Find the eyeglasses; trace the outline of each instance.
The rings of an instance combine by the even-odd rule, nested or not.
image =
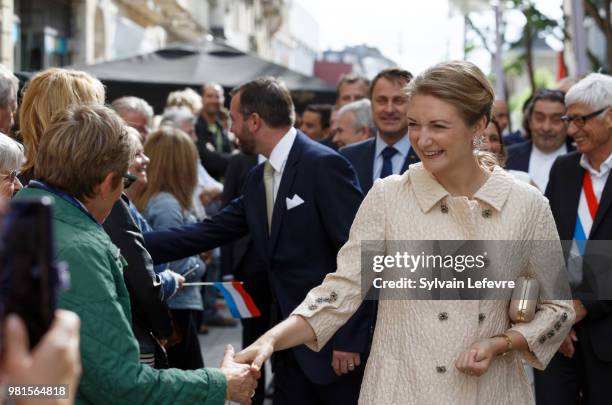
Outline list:
[[[606,111],[609,107],[604,108],[586,115],[578,115],[574,116],[566,115],[561,117],[561,120],[568,125],[573,122],[578,128],[582,128],[586,123],[590,119]]]
[[[15,170],[11,171],[6,174],[2,174],[2,175],[5,180],[8,180],[9,183],[11,183],[15,182],[16,178],[20,175],[20,171],[18,170]]]
[[[123,178],[123,182],[124,188],[125,189],[129,188],[138,178],[134,175],[128,172],[129,173],[124,174]]]
[[[551,96],[555,96],[564,98],[565,97],[565,93],[563,91],[554,89],[540,89],[542,90],[537,90],[534,95],[534,97]]]

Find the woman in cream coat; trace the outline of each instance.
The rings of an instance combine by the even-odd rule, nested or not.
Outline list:
[[[487,164],[487,155],[474,155],[473,141],[482,135],[490,117],[494,94],[486,78],[476,66],[468,62],[447,62],[430,68],[408,84],[407,93],[410,142],[423,162],[412,166],[403,176],[391,176],[377,182],[364,200],[351,229],[349,240],[338,254],[338,271],[327,276],[322,285],[312,290],[292,315],[236,356],[237,361],[254,363],[258,367],[274,352],[303,343],[318,351],[361,304],[361,241],[383,241],[387,249],[393,240],[479,240],[536,241],[549,240],[548,249],[528,249],[501,252],[501,263],[513,263],[504,267],[507,281],[526,274],[536,277],[540,285],[540,309],[531,322],[512,326],[508,317],[508,300],[381,300],[372,348],[361,389],[359,404],[422,404],[509,405],[532,404],[534,400],[520,361],[521,357],[538,369],[544,368],[558,348],[571,326],[574,314],[570,299],[558,299],[568,285],[559,282],[563,259],[557,233],[547,200],[535,188],[518,181],[497,166]]]

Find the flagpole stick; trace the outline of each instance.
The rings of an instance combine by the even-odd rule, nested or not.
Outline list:
[[[188,283],[183,283],[183,285],[184,287],[189,286],[214,286],[215,283],[213,282],[192,282]],[[243,284],[243,282],[238,282],[239,284]]]

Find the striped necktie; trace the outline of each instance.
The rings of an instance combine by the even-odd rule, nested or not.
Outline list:
[[[583,277],[583,264],[588,238],[592,228],[599,204],[593,188],[592,180],[589,172],[585,171],[583,179],[583,183],[578,208],[573,239],[567,264],[568,273],[570,285],[577,286],[581,284]]]
[[[583,185],[578,208],[578,213],[575,226],[574,239],[578,245],[580,253],[583,257],[585,247],[596,215],[599,203],[595,194],[594,191],[591,177],[589,172],[585,171],[583,179]]]

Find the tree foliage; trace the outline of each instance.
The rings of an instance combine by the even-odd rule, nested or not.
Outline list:
[[[533,63],[533,45],[537,37],[543,38],[549,35],[555,36],[562,41],[565,38],[559,38],[559,29],[561,26],[561,22],[550,18],[541,12],[536,6],[533,0],[511,0],[512,7],[519,11],[524,15],[526,22],[522,30],[522,34],[519,39],[514,42],[510,43],[510,48],[515,49],[520,51],[519,61],[522,61],[527,70],[532,92],[537,88],[535,80],[535,69]]]
[[[585,13],[588,17],[592,18],[596,25],[603,35],[605,39],[605,48],[606,52],[605,57],[606,61],[600,61],[589,49],[589,58],[596,69],[605,65],[608,71],[612,71],[612,0],[584,0],[584,5]]]
[[[525,19],[525,23],[518,38],[512,41],[507,40],[504,36],[504,44],[507,49],[514,50],[517,56],[510,61],[506,61],[504,68],[507,73],[519,75],[526,69],[532,91],[536,88],[535,75],[535,68],[533,64],[533,44],[538,37],[543,38],[552,35],[561,41],[565,38],[563,21],[558,21],[549,17],[540,11],[533,0],[508,0],[504,4],[506,10],[514,10],[522,13]],[[468,14],[465,18],[467,28],[474,34],[481,46],[492,55],[496,52],[494,41],[495,35],[492,29],[485,27],[478,27]],[[470,51],[475,49],[475,41],[470,41],[466,46],[466,54]]]

